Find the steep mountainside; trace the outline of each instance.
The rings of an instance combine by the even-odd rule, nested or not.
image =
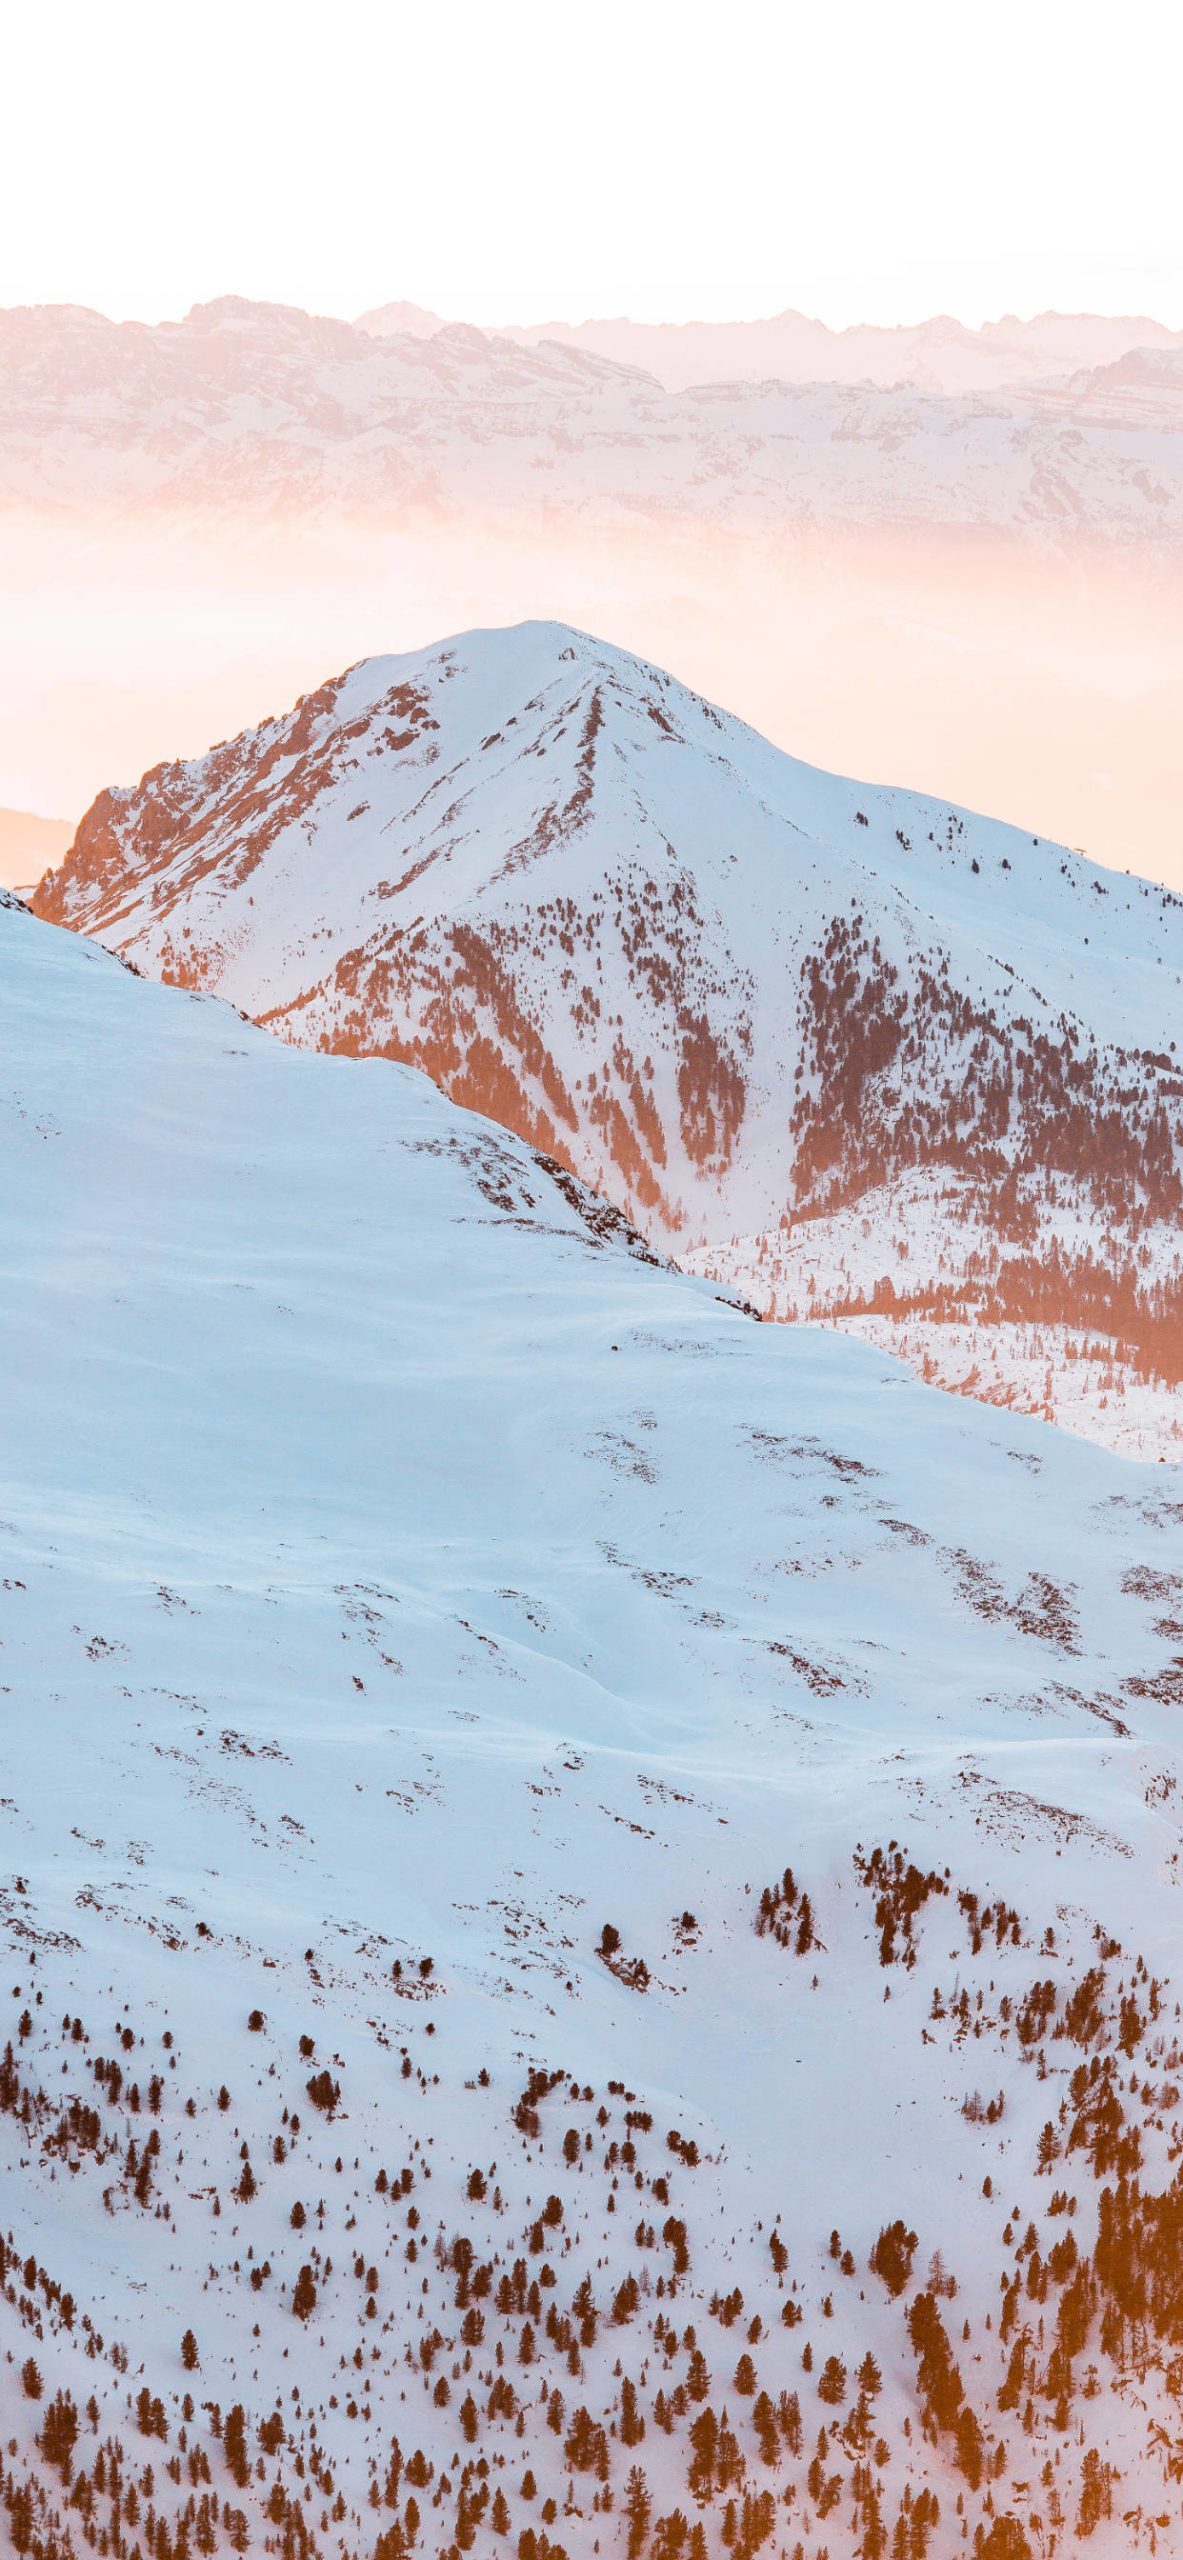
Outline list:
[[[0,1249],[10,1334],[0,1377],[0,1666],[7,1718],[1,1906],[9,2020],[0,2042],[2,2502],[16,2553],[200,2554],[621,2560],[928,2559],[1063,2560],[1179,2547],[1183,2242],[1179,1930],[1180,1481],[930,1392],[859,1344],[763,1325],[652,1260],[569,1179],[402,1068],[293,1053],[218,1004],[141,981],[101,951],[0,901]]]
[[[1148,384],[1128,384],[1119,412],[1090,409],[1070,383],[950,391],[902,380],[716,380],[669,392],[648,372],[569,343],[494,336],[463,325],[378,338],[365,328],[228,296],[170,324],[112,323],[88,310],[52,307],[0,311],[0,507],[109,513],[149,508],[202,517],[350,514],[405,520],[479,504],[486,527],[539,511],[576,523],[591,509],[599,526],[676,521],[804,535],[848,525],[1014,535],[1029,547],[1176,553],[1183,530],[1183,405],[1171,343],[1147,360],[1160,368]]]
[[[800,765],[654,668],[557,625],[468,636],[414,657],[368,661],[260,729],[95,802],[65,863],[39,886],[38,912],[97,936],[172,983],[218,990],[291,1042],[413,1060],[458,1100],[493,1115],[598,1185],[664,1246],[733,1282],[765,1311],[898,1325],[909,1356],[965,1383],[964,1328],[991,1327],[969,1382],[1153,1453],[1172,1445],[1182,1377],[1183,901],[1008,828],[914,796],[843,781]]]

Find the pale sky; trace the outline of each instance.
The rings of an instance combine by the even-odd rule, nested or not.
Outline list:
[[[86,302],[116,317],[164,318],[230,290],[345,316],[399,297],[483,322],[597,316],[753,318],[793,304],[831,321],[910,320],[944,308],[969,321],[1050,307],[1142,312],[1183,326],[1183,218],[1178,139],[1183,11],[1167,0],[780,0],[602,0],[578,10],[561,0],[347,0],[335,9],[320,0],[208,0],[182,11],[153,0],[60,0],[57,9],[10,12],[4,41],[7,112],[0,166],[0,302]]]

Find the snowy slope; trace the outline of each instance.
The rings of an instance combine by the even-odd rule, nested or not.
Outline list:
[[[1181,1208],[1183,901],[1026,835],[916,795],[855,784],[802,766],[650,665],[556,624],[464,635],[413,657],[367,661],[262,728],[95,801],[64,864],[40,885],[38,912],[98,936],[161,977],[218,991],[295,1043],[412,1059],[461,1101],[506,1122],[614,1198],[660,1242],[780,1316],[841,1314],[900,1324],[911,1357],[941,1361],[946,1326],[992,1322],[985,1388],[1152,1455],[1179,1447]]]
[[[8,2052],[2,2062],[4,2495],[15,2549],[70,2550],[349,2552],[677,2553],[914,2551],[1025,2554],[1171,2549],[1178,2534],[1180,1698],[1181,1482],[925,1390],[875,1353],[817,1331],[767,1328],[645,1257],[595,1202],[404,1068],[293,1053],[217,1003],[154,986],[11,904],[0,907],[0,1129],[6,1307],[0,1514]]]
[[[614,361],[574,337],[524,342],[456,324],[423,336],[418,320],[390,337],[288,308],[227,297],[152,328],[64,305],[0,311],[0,506],[68,520],[162,512],[181,520],[311,524],[343,514],[381,525],[424,524],[477,507],[484,531],[529,522],[665,533],[674,525],[811,540],[829,528],[1014,536],[1025,551],[1175,560],[1183,527],[1183,355],[1169,337],[1141,353],[1111,324],[1059,346],[1052,334],[1032,379],[990,388],[1000,357],[964,357],[958,324],[932,323],[878,381],[853,354],[853,379],[783,377],[775,357],[756,379],[714,378],[669,391],[640,363]],[[1084,396],[1093,372],[1124,375],[1120,402]]]

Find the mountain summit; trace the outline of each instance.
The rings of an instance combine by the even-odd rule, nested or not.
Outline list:
[[[798,763],[652,665],[561,625],[524,624],[357,666],[255,731],[98,798],[34,901],[41,915],[97,936],[168,982],[219,992],[292,1043],[418,1064],[454,1099],[493,1116],[615,1198],[662,1248],[733,1283],[771,1315],[838,1317],[878,1332],[955,1382],[1056,1413],[1127,1447],[1170,1447],[1183,1361],[1183,1076],[1175,1042],[1183,1015],[1183,900],[1029,835],[913,793],[845,781]]]

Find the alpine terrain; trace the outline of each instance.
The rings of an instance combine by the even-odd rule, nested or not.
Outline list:
[[[1102,869],[1060,846],[916,794],[844,781],[798,763],[651,665],[558,624],[467,634],[412,656],[369,660],[227,745],[100,795],[34,899],[40,915],[89,933],[167,982],[221,994],[292,1044],[420,1065],[454,1100],[491,1116],[611,1198],[658,1246],[779,1318],[839,1320],[903,1351],[926,1375],[1057,1418],[1118,1448],[1158,1457],[1183,1448],[1183,901],[1164,888]]]
[[[1178,1717],[1183,1690],[1180,1480],[926,1388],[868,1346],[813,1329],[766,1327],[707,1282],[675,1272],[562,1168],[393,1063],[295,1052],[210,998],[154,985],[6,897],[0,907],[0,1134],[9,1355],[2,1368],[0,1662],[6,1708],[0,2148],[4,2164],[0,2492],[13,2551],[166,2560],[227,2551],[386,2560],[470,2552],[643,2560],[1108,2554],[1176,2549],[1183,2522],[1183,2084]],[[673,727],[692,716],[671,688],[654,701]]]

